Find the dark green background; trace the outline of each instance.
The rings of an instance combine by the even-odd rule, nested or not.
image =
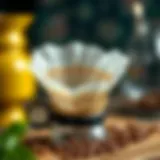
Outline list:
[[[51,0],[39,2],[39,7],[37,11],[37,18],[35,22],[30,31],[31,43],[33,45],[37,45],[42,43],[46,41],[52,41],[60,43],[75,39],[84,41],[90,43],[96,43],[107,48],[118,46],[125,48],[128,44],[132,34],[133,28],[133,19],[129,9],[127,8],[127,4],[121,2],[124,1],[118,0]]]

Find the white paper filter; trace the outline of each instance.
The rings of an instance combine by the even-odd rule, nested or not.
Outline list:
[[[34,51],[33,58],[33,65],[32,63],[33,71],[37,78],[49,94],[54,93],[59,93],[59,95],[63,95],[63,100],[65,95],[70,98],[64,104],[58,105],[59,111],[63,108],[66,114],[67,107],[69,109],[75,110],[75,102],[81,102],[76,98],[81,96],[84,98],[83,94],[88,94],[90,93],[96,95],[100,93],[104,93],[105,94],[109,93],[112,89],[117,83],[126,71],[129,64],[129,57],[125,56],[121,51],[116,49],[109,51],[104,50],[96,45],[87,45],[80,42],[73,42],[64,46],[60,46],[53,44],[48,43],[39,48]],[[95,102],[94,101],[93,97],[96,98],[96,96],[88,96],[93,98],[91,99],[87,99],[88,103],[85,103],[85,106],[90,106],[89,101]],[[87,111],[87,107],[81,107],[81,111],[84,110],[83,113],[85,113],[85,108]],[[57,98],[59,101],[60,104],[61,99]]]

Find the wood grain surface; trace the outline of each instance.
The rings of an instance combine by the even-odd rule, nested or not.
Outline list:
[[[119,149],[112,153],[107,153],[102,155],[90,157],[89,158],[77,159],[71,159],[74,160],[124,160],[160,160],[160,128],[159,121],[143,121],[132,118],[128,118],[115,116],[113,115],[108,118],[105,123],[106,127],[111,128],[109,127],[115,126],[122,129],[126,127],[126,126],[135,125],[142,130],[148,128],[153,129],[154,127],[154,131],[146,137],[139,140],[128,143],[125,147]],[[37,154],[38,160],[65,160],[64,158],[63,158],[55,152],[53,152],[53,150],[48,149],[47,151],[40,154]],[[39,137],[41,138],[50,136],[50,130],[47,128],[42,130],[33,130],[28,133],[27,138],[28,139],[35,137]],[[138,130],[136,131],[135,129],[134,133],[138,132]],[[67,158],[65,159],[68,160]]]

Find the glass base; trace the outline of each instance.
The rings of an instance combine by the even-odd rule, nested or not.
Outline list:
[[[107,135],[107,131],[103,124],[91,125],[78,126],[74,125],[67,125],[61,124],[55,123],[57,124],[52,125],[52,131],[51,136],[53,141],[58,143],[62,143],[71,138],[79,139],[81,138],[86,139],[97,140],[101,140],[105,139]]]

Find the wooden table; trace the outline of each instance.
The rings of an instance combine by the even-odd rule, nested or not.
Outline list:
[[[142,127],[142,128],[147,127],[157,126],[157,131],[153,133],[143,140],[135,143],[131,143],[126,146],[123,148],[111,154],[105,154],[98,157],[92,157],[88,159],[80,159],[83,160],[129,160],[157,160],[159,159],[160,160],[160,136],[159,121],[151,121],[153,122],[148,121],[144,121],[138,120],[134,118],[127,118],[119,116],[112,115],[106,120],[105,125],[108,127],[113,126],[122,127],[122,128],[131,123],[137,124]],[[44,129],[42,130],[32,131],[28,134],[28,138],[31,137],[33,138],[35,135],[35,137],[39,136],[40,137],[44,137],[49,136],[49,129]],[[43,155],[39,156],[39,160],[61,160],[57,154],[52,152],[49,152]]]

